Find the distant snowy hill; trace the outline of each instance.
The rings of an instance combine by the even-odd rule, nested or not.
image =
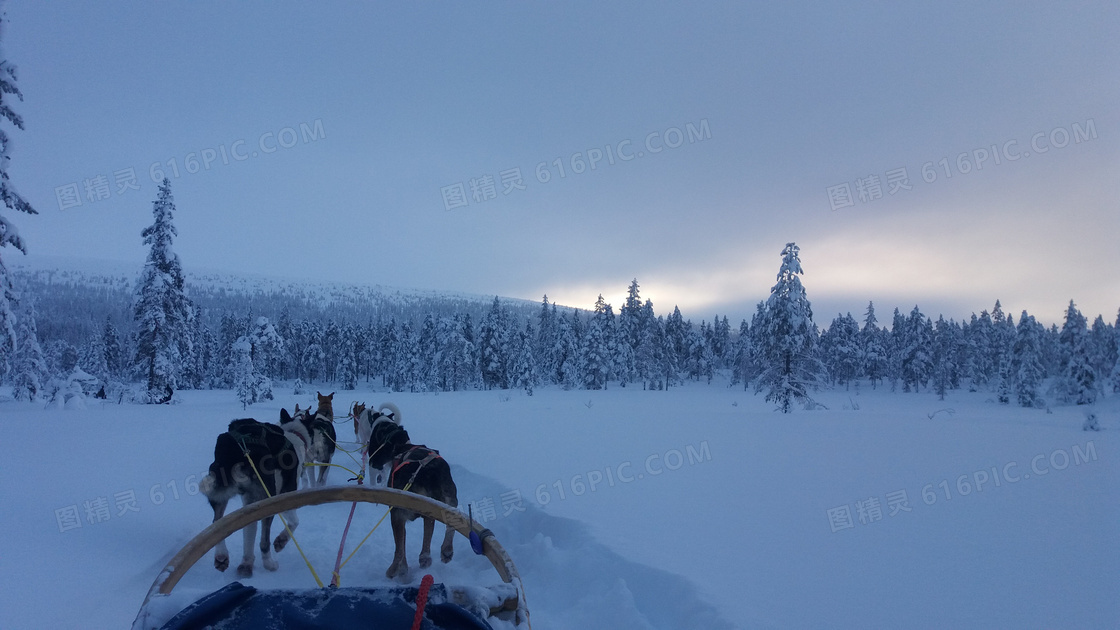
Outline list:
[[[184,271],[188,296],[204,310],[253,311],[258,314],[274,317],[287,307],[293,317],[327,315],[340,321],[366,321],[380,317],[408,320],[429,314],[468,313],[479,319],[495,296],[442,291],[410,289],[372,284],[367,285],[305,279],[289,279],[253,274],[186,267]],[[20,256],[4,261],[12,271],[18,287],[34,295],[42,312],[58,300],[72,304],[75,300],[85,303],[92,318],[99,321],[107,314],[122,317],[131,303],[133,289],[143,263],[46,256]],[[535,315],[538,305],[531,301],[513,298],[500,298],[503,304],[519,316]]]

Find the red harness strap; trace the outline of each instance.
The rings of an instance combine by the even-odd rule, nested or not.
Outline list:
[[[397,471],[409,464],[419,464],[417,468],[413,473],[408,483],[411,484],[415,479],[421,469],[433,460],[441,457],[438,452],[421,445],[414,445],[410,449],[394,459],[394,464],[389,476],[388,486],[392,488]],[[408,460],[409,456],[415,451],[422,449],[429,452],[420,460]]]

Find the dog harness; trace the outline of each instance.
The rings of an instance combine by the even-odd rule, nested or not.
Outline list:
[[[275,425],[260,422],[253,419],[241,419],[232,421],[229,425],[227,432],[244,448],[250,446],[257,446],[268,448],[271,441],[284,437],[283,429]]]
[[[442,458],[436,450],[428,448],[422,445],[414,445],[408,450],[394,459],[394,464],[389,476],[388,486],[393,487],[395,475],[399,470],[408,465],[413,464],[419,464],[409,480],[407,485],[411,485],[415,480],[421,469],[433,460]],[[419,450],[428,451],[426,455],[420,459],[409,459],[412,454]]]
[[[310,449],[307,439],[300,433],[296,431],[291,431],[287,433],[296,435],[301,441],[304,445],[305,453]]]

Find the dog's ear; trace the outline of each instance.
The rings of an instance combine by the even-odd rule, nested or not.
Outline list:
[[[280,420],[281,424],[291,422],[292,418],[291,417],[286,409],[282,408],[280,414]],[[298,412],[298,405],[297,410]]]
[[[298,402],[295,406],[294,412],[292,413],[297,414],[300,412],[300,408]]]
[[[332,393],[325,397],[328,400],[333,400],[333,398],[335,394],[335,392],[330,392]]]

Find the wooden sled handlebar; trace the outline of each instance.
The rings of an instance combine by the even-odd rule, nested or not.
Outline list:
[[[464,536],[469,536],[471,529],[469,521],[456,509],[427,497],[394,489],[353,486],[334,487],[302,490],[281,494],[241,508],[215,521],[186,544],[164,567],[150,589],[144,604],[155,594],[170,594],[175,586],[191,567],[218,543],[247,526],[266,517],[303,507],[336,502],[358,502],[380,504],[411,511],[421,516],[447,524]],[[473,530],[483,539],[484,553],[505,583],[520,582],[520,577],[510,557],[488,530],[476,522]]]

